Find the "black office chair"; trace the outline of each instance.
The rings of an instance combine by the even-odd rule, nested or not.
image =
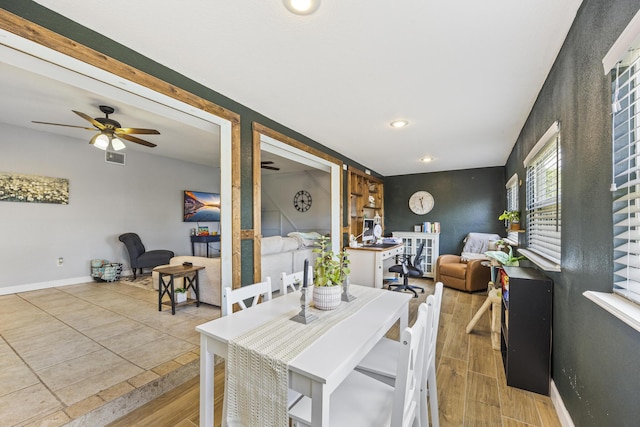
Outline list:
[[[136,279],[136,271],[139,267],[141,275],[143,272],[142,268],[153,268],[160,265],[169,264],[169,260],[174,256],[174,252],[169,250],[158,250],[146,251],[146,250],[139,236],[135,233],[126,233],[119,236],[119,240],[126,246],[130,260],[131,268],[133,272],[134,280]]]
[[[423,293],[425,292],[424,288],[416,286],[409,285],[408,282],[409,277],[422,277],[423,272],[419,267],[420,261],[422,258],[422,254],[425,244],[424,241],[419,247],[413,259],[413,263],[411,262],[412,254],[407,254],[399,255],[400,264],[395,265],[390,267],[388,271],[399,274],[403,277],[403,284],[388,284],[389,290],[400,291],[407,290],[413,292],[415,298],[419,297],[418,296],[416,289],[421,291]],[[391,288],[395,286],[395,290]]]

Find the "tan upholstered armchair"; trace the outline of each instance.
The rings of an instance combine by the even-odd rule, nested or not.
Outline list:
[[[450,255],[448,254],[439,256],[436,262],[435,275],[435,282],[441,281],[447,287],[469,292],[487,289],[487,285],[490,280],[490,268],[482,265],[481,263],[488,259],[484,254],[489,248],[489,240],[495,241],[500,239],[500,236],[496,234],[478,233],[469,233],[464,241],[465,245],[461,255]]]

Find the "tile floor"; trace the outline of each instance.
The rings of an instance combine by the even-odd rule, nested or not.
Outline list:
[[[158,311],[156,291],[121,282],[93,283],[82,284],[0,296],[0,417],[3,426],[63,425],[79,419],[100,407],[138,389],[147,388],[143,394],[158,394],[148,390],[152,384],[156,389],[162,378],[184,367],[183,374],[189,376],[197,375],[199,355],[199,335],[195,330],[195,326],[220,316],[220,309],[206,304],[179,307],[172,317],[170,307],[164,307],[162,312]],[[183,381],[174,377],[173,383]]]

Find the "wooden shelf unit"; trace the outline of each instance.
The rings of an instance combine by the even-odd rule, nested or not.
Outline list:
[[[347,205],[348,213],[348,223],[346,229],[347,234],[357,236],[362,233],[363,218],[374,219],[377,212],[381,219],[381,225],[384,234],[384,206],[383,208],[384,194],[383,183],[381,179],[369,175],[349,165],[348,170],[348,190],[349,200]],[[373,203],[369,202],[369,196],[373,197]]]

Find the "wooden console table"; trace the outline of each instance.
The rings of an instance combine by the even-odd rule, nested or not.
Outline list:
[[[187,303],[195,302],[199,307],[199,277],[198,272],[206,267],[200,266],[193,266],[176,265],[165,267],[157,267],[153,270],[157,272],[159,276],[158,297],[158,303],[159,311],[162,311],[162,299],[165,294],[169,295],[172,312],[174,316],[176,307],[175,296],[174,279],[177,277],[183,277],[183,286],[186,291],[193,289],[196,299],[187,300]],[[169,281],[165,282],[165,277],[169,277]]]

